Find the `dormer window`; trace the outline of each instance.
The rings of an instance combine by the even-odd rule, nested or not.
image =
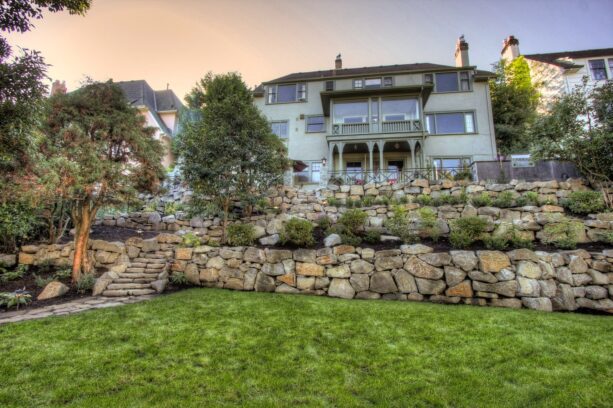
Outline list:
[[[280,84],[268,85],[267,102],[269,104],[286,103],[299,102],[303,102],[307,100],[307,92],[305,83],[298,83],[296,84]]]

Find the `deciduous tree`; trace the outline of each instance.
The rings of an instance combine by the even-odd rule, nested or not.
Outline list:
[[[73,281],[78,281],[82,272],[90,272],[92,268],[91,260],[86,256],[90,229],[99,208],[104,205],[116,204],[133,200],[139,191],[154,191],[164,174],[161,162],[163,151],[161,143],[153,138],[154,128],[144,127],[144,119],[135,108],[129,105],[119,88],[111,82],[103,83],[91,83],[67,95],[59,94],[50,98],[44,129],[45,141],[40,150],[47,161],[47,174],[45,182],[48,186],[55,186],[56,195],[71,202],[72,218],[75,228],[75,249],[72,276]]]
[[[187,98],[188,105],[191,110],[191,119],[185,122],[179,143],[183,175],[194,191],[194,204],[212,202],[216,204],[223,214],[223,240],[225,241],[229,213],[233,201],[252,202],[271,187],[282,183],[284,170],[289,166],[285,147],[278,137],[272,133],[268,122],[253,103],[252,93],[238,74],[232,73],[215,76],[209,73],[196,85]]]

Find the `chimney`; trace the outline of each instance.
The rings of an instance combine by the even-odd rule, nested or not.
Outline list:
[[[513,61],[515,59],[520,55],[519,48],[519,40],[512,35],[509,35],[503,42],[503,47],[501,51],[501,58],[509,62]]]
[[[342,60],[340,52],[336,57],[335,62],[335,70],[343,69],[342,68]]]
[[[58,94],[66,94],[67,90],[66,86],[65,81],[59,82],[61,81],[57,80],[52,83],[52,84],[50,96],[52,96]]]
[[[455,63],[456,67],[465,67],[469,66],[469,57],[468,53],[469,45],[465,40],[464,35],[461,35],[458,39],[456,43],[455,54]]]

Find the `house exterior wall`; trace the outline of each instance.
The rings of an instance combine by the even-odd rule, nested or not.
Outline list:
[[[177,130],[178,120],[178,112],[176,111],[170,111],[166,112],[158,112],[159,117],[161,118],[164,123],[173,133],[173,135],[175,134]]]
[[[468,134],[440,135],[426,135],[420,142],[424,157],[415,164],[430,165],[433,158],[461,157],[473,160],[493,160],[496,155],[496,150],[489,89],[486,81],[472,81],[472,90],[463,92],[431,93],[420,115],[423,124],[423,114],[451,112],[473,112],[475,116],[475,132]],[[424,72],[391,75],[382,74],[357,76],[346,78],[329,78],[307,82],[307,100],[303,102],[272,104],[267,104],[267,93],[255,98],[255,104],[270,122],[288,121],[289,127],[287,143],[289,158],[295,160],[321,162],[323,158],[329,158],[329,143],[327,137],[332,134],[332,113],[325,120],[325,133],[306,133],[306,118],[310,115],[322,115],[324,111],[322,104],[321,92],[325,91],[326,81],[334,80],[334,91],[353,90],[353,79],[389,76],[393,76],[393,87],[424,85]],[[343,166],[349,161],[357,160],[368,164],[368,153],[346,151],[343,156]],[[386,150],[385,159],[405,159],[405,164],[413,166],[410,152],[388,153]],[[398,134],[399,139],[420,136],[415,134]],[[377,139],[377,134],[370,134],[373,139]],[[364,143],[362,139],[355,138],[357,142]],[[331,158],[338,159],[338,153]]]
[[[165,151],[162,160],[162,165],[166,168],[170,167],[174,162],[174,156],[172,153],[172,143],[170,135],[167,135],[160,127],[158,123],[151,112],[148,108],[143,108],[139,110],[145,118],[146,122],[146,126],[155,128],[154,139],[160,141],[164,147]]]

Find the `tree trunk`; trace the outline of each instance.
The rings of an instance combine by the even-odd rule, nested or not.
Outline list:
[[[93,266],[87,254],[87,247],[90,233],[91,225],[97,209],[88,199],[87,201],[77,204],[73,212],[73,217],[75,225],[75,236],[74,240],[75,246],[72,273],[72,282],[75,283],[81,278],[82,273],[89,273],[93,272]]]

